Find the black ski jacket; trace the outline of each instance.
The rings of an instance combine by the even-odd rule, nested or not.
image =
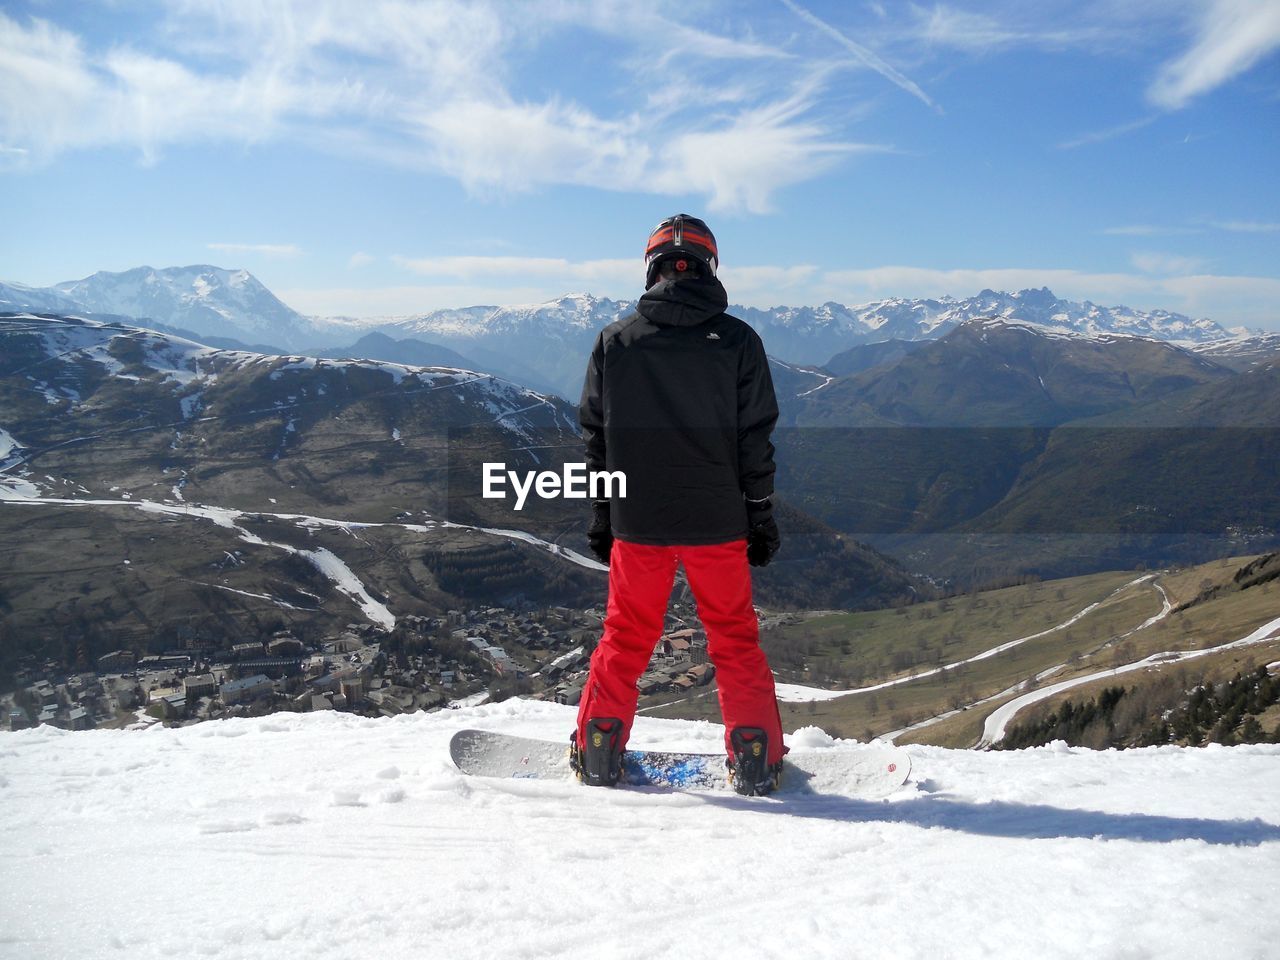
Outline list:
[[[588,470],[622,471],[626,478],[626,497],[611,499],[611,523],[615,537],[637,543],[662,545],[722,543],[747,536],[745,498],[758,500],[772,495],[775,466],[770,436],[779,414],[763,342],[750,325],[725,313],[727,295],[716,278],[662,280],[642,296],[632,314],[605,327],[597,336],[587,369],[579,415],[586,445]]]

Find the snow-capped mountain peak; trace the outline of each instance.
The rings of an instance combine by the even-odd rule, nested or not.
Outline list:
[[[398,339],[417,338],[453,350],[487,368],[528,384],[575,397],[580,387],[583,365],[596,331],[634,310],[635,301],[610,299],[579,291],[536,304],[484,305],[439,310],[417,315],[328,322],[302,316],[284,305],[248,271],[194,265],[161,270],[145,266],[121,273],[100,272],[88,278],[42,289],[0,284],[0,310],[134,317],[201,334],[292,351],[348,344],[373,329]],[[1046,287],[1007,292],[985,289],[967,299],[893,297],[852,306],[830,300],[817,306],[777,306],[767,309],[732,306],[728,309],[759,331],[771,356],[802,365],[822,364],[853,347],[883,340],[933,340],[972,319],[997,317],[1068,335],[1095,337],[1118,334],[1174,341],[1188,347],[1225,341],[1250,333],[1226,328],[1212,320],[1161,310],[1144,310],[1061,299]]]
[[[268,342],[286,348],[302,347],[308,339],[311,325],[308,319],[285,305],[247,270],[232,270],[204,264],[158,269],[146,266],[118,273],[101,271],[83,279],[55,285],[51,290],[80,306],[86,312],[153,320],[171,326],[189,329],[202,334]]]

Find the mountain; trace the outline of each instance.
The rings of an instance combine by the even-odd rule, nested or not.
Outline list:
[[[818,307],[778,307],[768,310],[735,306],[729,309],[760,332],[770,355],[798,366],[819,365],[838,375],[876,364],[894,354],[912,349],[901,344],[935,339],[975,319],[998,318],[1055,332],[1096,338],[1112,334],[1201,344],[1232,338],[1233,333],[1207,318],[1198,320],[1166,311],[1143,311],[1062,300],[1045,289],[1006,294],[987,290],[967,300],[917,300],[893,299],[852,307],[830,302]],[[596,331],[634,309],[634,301],[603,300],[580,293],[545,304],[514,308],[480,308],[444,311],[396,322],[393,327],[422,335],[519,376],[540,376],[565,396],[575,397],[580,387],[583,361]],[[885,341],[899,343],[855,359],[849,349]]]
[[[25,312],[60,314],[74,313],[85,310],[83,305],[52,288],[38,288],[15,283],[0,282],[0,312]]]
[[[246,270],[229,270],[204,264],[159,270],[145,266],[121,273],[100,272],[81,280],[57,284],[54,289],[94,311],[152,320],[209,334],[278,345],[286,349],[300,349],[311,337],[311,325],[305,317],[285,305]]]
[[[510,501],[483,500],[476,489],[484,460],[505,461],[511,469],[554,468],[581,448],[573,409],[564,402],[473,371],[218,350],[154,331],[84,320],[17,316],[0,319],[0,422],[7,451],[0,483],[0,611],[15,644],[55,645],[77,636],[94,656],[136,639],[175,644],[177,633],[261,635],[286,624],[310,635],[327,635],[353,621],[388,627],[407,615],[437,615],[458,602],[458,591],[490,603],[537,600],[586,606],[597,598],[604,578],[597,565],[549,542],[581,528],[580,506],[566,501],[539,502],[518,532],[484,532],[511,525]]]
[[[837,377],[849,376],[885,364],[894,363],[928,343],[930,341],[916,341],[896,339],[891,339],[855,346],[832,357],[822,365],[822,369]]]
[[[1000,503],[967,525],[985,532],[1184,534],[1241,534],[1280,535],[1280,487],[1277,483],[1280,460],[1280,365],[1254,368],[1236,376],[1097,417],[1078,420],[1051,433],[1042,452],[1025,466]]]
[[[481,371],[481,366],[449,348],[417,339],[396,340],[383,333],[375,331],[367,334],[348,347],[327,349],[314,352],[316,356],[335,359],[361,359],[382,360],[423,367],[442,366]]]
[[[776,395],[780,404],[806,395],[830,382],[833,378],[819,368],[798,366],[770,357],[769,368]]]
[[[1269,550],[1280,534],[1272,465],[1280,454],[1274,429],[1280,425],[1280,384],[1273,364],[1240,374],[1168,342],[1119,335],[1071,336],[1029,325],[989,320],[969,322],[895,360],[831,382],[783,404],[788,428],[777,432],[779,490],[789,501],[834,527],[936,576],[968,578],[971,571],[1062,576],[1140,562],[1191,562],[1230,551]]]
[[[520,382],[553,390],[562,396],[576,400],[581,392],[586,365],[597,332],[634,309],[634,301],[616,301],[575,293],[543,304],[502,307],[477,307],[460,310],[443,310],[382,325],[381,331],[393,336],[421,337],[453,349]]]
[[[1232,371],[1187,350],[1159,340],[1117,334],[1069,335],[1041,327],[998,319],[968,320],[941,338],[910,349],[886,348],[887,362],[835,380],[795,402],[795,421],[803,426],[853,426],[891,423],[906,426],[1047,426],[1137,403],[1196,385],[1232,377]]]
[[[738,308],[738,314],[761,333],[770,353],[798,363],[822,364],[829,358],[856,345],[895,339],[912,341],[938,338],[958,326],[975,319],[996,318],[1039,326],[1058,332],[1090,336],[1122,334],[1160,339],[1197,342],[1227,339],[1234,333],[1209,319],[1196,319],[1163,310],[1141,311],[1122,306],[1109,307],[1060,299],[1046,288],[1007,293],[985,290],[971,298],[911,299],[894,298],[853,307],[828,302],[820,307],[778,307],[767,311]]]
[[[1194,345],[1192,349],[1200,355],[1220,364],[1236,370],[1244,370],[1257,366],[1280,361],[1280,332],[1254,336],[1238,337],[1223,341],[1210,341]]]
[[[831,302],[818,307],[778,307],[767,310],[731,305],[730,311],[760,332],[770,355],[796,366],[822,365],[832,373],[854,372],[852,364],[878,362],[893,353],[912,349],[904,346],[885,347],[859,361],[843,354],[855,347],[889,341],[909,343],[937,339],[957,327],[980,318],[998,318],[1058,333],[1097,337],[1113,334],[1199,343],[1230,339],[1233,333],[1211,320],[1197,320],[1167,311],[1143,311],[1062,300],[1045,289],[1006,294],[987,290],[967,300],[887,300],[851,307]],[[634,309],[634,301],[614,301],[577,293],[545,304],[517,307],[485,307],[441,311],[382,325],[381,329],[394,335],[420,335],[482,361],[524,382],[548,384],[564,396],[574,399],[580,390],[583,366],[596,331]]]
[[[635,300],[610,300],[581,292],[538,304],[518,306],[473,306],[394,318],[307,318],[285,306],[248,272],[202,265],[155,270],[146,266],[122,273],[104,272],[46,289],[0,284],[0,310],[87,316],[97,319],[127,318],[189,331],[198,339],[214,337],[290,351],[330,350],[350,340],[353,330],[379,332],[396,340],[419,339],[448,348],[509,379],[571,399],[579,397],[585,363],[596,331],[634,310]],[[967,299],[889,299],[853,306],[830,302],[817,306],[758,308],[731,306],[729,311],[752,325],[762,336],[770,356],[800,367],[835,363],[837,376],[854,372],[852,356],[833,359],[855,347],[887,341],[913,342],[934,339],[975,318],[1000,318],[1059,332],[1089,336],[1124,334],[1200,345],[1237,339],[1246,332],[1228,330],[1217,323],[1161,310],[1145,311],[1062,300],[1045,288],[1006,293],[987,290]]]
[[[461,605],[567,604],[581,608],[600,601],[604,569],[580,554],[588,512],[581,500],[532,498],[517,512],[512,497],[486,498],[482,486],[487,462],[521,473],[554,472],[583,457],[575,405],[489,375],[457,368],[218,350],[156,331],[81,319],[0,314],[0,542],[0,629],[41,650],[80,638],[94,656],[139,637],[174,641],[175,631],[268,633],[283,624],[311,634],[366,620],[384,627],[407,615],[436,616]],[[794,515],[786,563],[778,562],[756,582],[762,603],[861,606],[888,603],[928,591],[889,559],[801,515]],[[809,571],[816,563],[827,572],[816,584]]]
[[[232,338],[242,342],[268,344],[283,349],[299,349],[315,339],[313,323],[284,304],[247,271],[203,265],[156,269],[145,266],[122,272],[101,271],[83,279],[56,284],[50,288],[32,288],[11,284],[0,286],[0,310],[131,318],[134,322],[150,320],[203,335]]]

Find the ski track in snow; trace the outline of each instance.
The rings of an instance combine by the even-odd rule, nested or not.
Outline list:
[[[1101,600],[1090,604],[1063,622],[1039,632],[997,645],[968,658],[916,673],[875,684],[847,690],[829,690],[785,683],[776,683],[777,696],[782,702],[798,703],[836,699],[848,696],[873,692],[899,685],[913,682],[992,657],[1028,642],[1068,628],[1109,600],[1134,586],[1153,579],[1156,574],[1146,574],[1123,585]],[[1166,610],[1130,633],[1149,625],[1167,614],[1169,609],[1169,601],[1162,588],[1158,588],[1165,597]]]
[[[765,799],[647,789],[597,790],[566,782],[466,779],[448,762],[447,739],[462,727],[483,727],[562,742],[575,721],[574,707],[510,699],[504,703],[373,720],[332,712],[207,722],[185,728],[69,733],[47,727],[0,736],[0,904],[0,959],[210,956],[216,960],[347,960],[352,957],[538,958],[833,958],[1071,960],[1263,958],[1280,942],[1280,915],[1272,903],[1280,877],[1280,745],[1095,751],[1055,746],[1006,754],[911,746],[914,779],[884,802],[800,793]],[[719,725],[640,717],[632,744],[667,749],[719,749],[724,739]],[[843,744],[809,730],[791,738],[795,751],[828,750],[838,763]],[[166,864],[186,879],[155,882]]]
[[[1004,690],[966,705],[962,709],[950,710],[886,734],[884,738],[892,742],[903,734],[925,728],[969,710],[999,701],[1017,692],[1026,688],[1027,682],[1023,681]],[[1113,645],[1165,619],[1172,612],[1173,606],[1165,588],[1157,581],[1153,581],[1153,585],[1162,597],[1162,610],[1137,626],[1108,640],[1106,645]],[[1064,663],[1049,668],[1037,674],[1035,679],[1038,683],[1058,673],[1068,666]],[[1153,574],[1139,578],[1124,586],[1121,590],[1157,576]],[[990,745],[981,740],[974,747],[982,748]],[[1071,619],[1067,624],[1077,621],[1078,616]]]
[[[1231,642],[1208,648],[1186,651],[1168,651],[1156,653],[1137,661],[1114,668],[1093,673],[1034,690],[1001,706],[986,719],[979,747],[989,746],[1001,740],[1014,716],[1022,709],[1069,689],[1097,680],[1115,676],[1152,666],[1160,666],[1198,658],[1210,654],[1269,641],[1280,637],[1280,616],[1263,625],[1245,637]]]
[[[824,378],[824,382],[803,392],[796,395],[797,398],[808,396],[824,388],[836,379],[836,377],[828,375],[822,375]]]
[[[198,581],[188,581],[199,585],[251,598],[269,601],[281,607],[296,610],[305,610],[309,608],[301,608],[271,595],[254,593],[236,589],[222,585]]]

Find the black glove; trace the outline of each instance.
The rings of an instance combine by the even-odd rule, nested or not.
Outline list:
[[[606,501],[594,501],[592,519],[588,529],[587,537],[591,552],[605,565],[609,564],[612,545],[614,540],[611,528],[610,515],[610,503]]]
[[[769,497],[758,501],[746,500],[748,520],[747,553],[748,562],[751,566],[762,567],[766,566],[777,552],[780,546],[780,533],[772,515],[772,505]]]

